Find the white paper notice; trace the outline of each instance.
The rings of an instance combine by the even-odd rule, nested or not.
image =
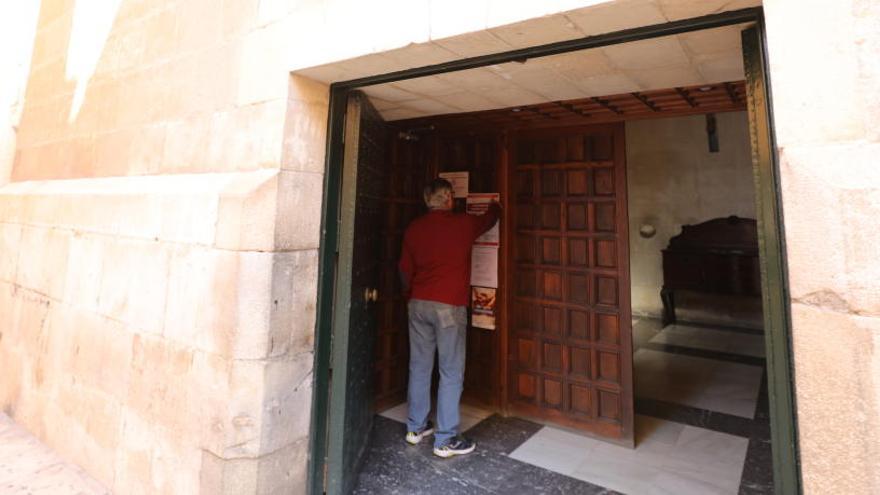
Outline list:
[[[477,215],[485,214],[488,209],[489,205],[492,201],[500,201],[500,193],[472,193],[468,195],[467,204],[467,213]],[[500,242],[500,220],[488,231],[478,238],[475,242],[476,245],[499,246]]]
[[[460,172],[445,172],[439,173],[439,177],[448,180],[452,185],[455,198],[467,198],[469,190],[469,172],[465,171]]]
[[[498,248],[494,246],[479,246],[475,245],[472,250],[471,271],[471,285],[476,286],[494,288],[498,288]]]

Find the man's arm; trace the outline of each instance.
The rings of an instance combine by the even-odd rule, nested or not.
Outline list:
[[[472,217],[475,221],[474,228],[475,226],[475,238],[481,235],[492,228],[500,218],[502,210],[500,205],[497,201],[493,201],[489,204],[487,212],[482,215],[472,215]]]

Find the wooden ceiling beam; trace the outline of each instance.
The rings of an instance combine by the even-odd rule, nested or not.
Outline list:
[[[608,100],[602,99],[598,97],[592,97],[591,100],[608,110],[618,115],[623,115],[623,112],[615,106],[611,104]]]
[[[580,109],[574,106],[573,104],[562,101],[554,101],[553,103],[562,108],[580,117],[589,118],[591,114]]]
[[[659,112],[662,110],[654,104],[648,97],[638,92],[632,92],[631,95],[641,102],[650,109],[655,112]]]
[[[740,104],[740,99],[736,92],[735,86],[729,82],[724,83],[724,87],[732,103],[736,104]]]
[[[680,87],[676,87],[675,90],[679,96],[687,102],[690,107],[695,108],[698,106],[698,103],[693,99],[688,91]]]

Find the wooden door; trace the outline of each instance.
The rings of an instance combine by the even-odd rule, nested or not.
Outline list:
[[[499,192],[498,170],[500,163],[500,134],[493,132],[447,132],[439,136],[437,151],[438,172],[451,171],[469,171],[469,192],[478,193],[490,193]],[[467,330],[466,361],[462,402],[492,410],[497,408],[499,404],[500,377],[498,362],[499,335],[504,331],[500,326],[494,330],[490,330],[469,326]],[[456,208],[460,210],[464,210],[466,198],[458,198]]]
[[[382,238],[380,228],[382,207],[380,199],[387,181],[387,162],[384,151],[386,136],[385,124],[363,95],[355,92],[349,99],[346,116],[344,157],[342,179],[342,196],[334,307],[330,408],[331,412],[328,442],[327,492],[333,494],[349,493],[358,475],[369,438],[374,414],[373,403],[373,359]]]
[[[426,211],[422,197],[422,189],[432,177],[431,165],[434,160],[435,138],[429,134],[405,134],[406,140],[393,131],[386,151],[390,169],[385,191],[382,198],[383,210],[380,296],[378,301],[379,313],[374,369],[375,401],[377,412],[405,401],[407,392],[409,352],[407,302],[403,295],[398,273],[398,264],[404,231],[412,220]]]
[[[631,446],[633,441],[633,408],[632,357],[624,137],[623,124],[525,132],[515,135],[511,144],[510,199],[513,228],[508,237],[514,253],[509,257],[510,305],[508,348],[508,405],[512,412],[584,430]]]

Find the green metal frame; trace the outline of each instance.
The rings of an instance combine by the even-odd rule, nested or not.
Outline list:
[[[742,38],[750,130],[758,228],[767,365],[769,406],[770,410],[775,492],[781,494],[801,493],[794,383],[790,325],[790,301],[787,284],[788,279],[778,163],[776,152],[769,78],[767,72],[766,38],[763,19],[759,19],[755,26],[743,31]]]
[[[345,112],[348,93],[362,87],[516,61],[744,23],[755,22],[758,33],[757,40],[761,54],[752,69],[759,68],[765,102],[750,109],[761,130],[755,170],[759,205],[762,274],[765,296],[765,321],[768,338],[768,365],[774,460],[773,466],[778,494],[801,493],[801,480],[797,440],[791,350],[791,335],[788,293],[778,174],[778,161],[774,144],[771,108],[769,104],[770,88],[766,67],[766,49],[762,8],[753,8],[706,16],[476,57],[335,83],[331,85],[322,218],[312,413],[309,466],[309,494],[323,494],[329,415],[334,414],[329,408],[330,363],[333,332],[333,312],[338,251]]]

